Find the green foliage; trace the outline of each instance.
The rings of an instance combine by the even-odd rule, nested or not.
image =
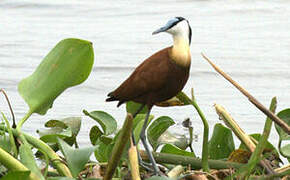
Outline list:
[[[290,126],[290,109],[285,109],[281,111],[276,115],[280,118],[286,123]],[[275,123],[275,126],[276,130],[278,133],[281,140],[290,140],[290,135],[287,134],[280,126]]]
[[[276,131],[278,132],[279,136],[279,145],[278,147],[281,154],[283,156],[287,158],[290,163],[290,145],[288,144],[282,147],[281,148],[282,142],[283,141],[289,141],[290,139],[290,135],[285,132],[281,127],[276,124],[275,125]],[[290,109],[286,109],[281,111],[276,115],[280,118],[290,126]]]
[[[81,125],[81,117],[68,117],[70,118],[66,118],[59,120],[50,120],[45,123],[45,127],[49,128],[50,129],[42,130],[37,130],[37,132],[40,136],[40,139],[45,142],[50,143],[56,143],[57,141],[57,137],[60,138],[64,139],[65,141],[71,145],[75,143],[76,141],[76,137],[79,132]]]
[[[196,157],[195,153],[194,152],[190,152],[183,150],[179,148],[174,145],[170,144],[165,144],[162,148],[160,152],[162,153],[166,153],[179,155],[191,157]]]
[[[104,135],[109,135],[115,132],[117,128],[117,123],[115,119],[112,116],[105,112],[101,111],[96,111],[88,112],[85,110],[83,110],[83,113],[88,116],[95,120],[101,125],[103,132]]]
[[[137,143],[138,143],[140,139],[141,130],[142,130],[145,120],[146,115],[144,114],[140,114],[136,116],[133,120],[133,132],[136,144]],[[155,117],[152,115],[150,115],[148,119],[148,122],[146,126],[148,126],[153,119]]]
[[[90,147],[78,149],[75,149],[70,146],[64,141],[63,140],[58,138],[58,143],[63,155],[64,155],[65,158],[68,166],[72,173],[73,177],[77,177],[78,175],[83,169],[85,165],[89,160],[90,157],[93,151],[94,152],[96,148],[97,147]]]
[[[219,123],[217,123],[214,128],[213,134],[209,142],[209,155],[210,159],[223,159],[228,157],[235,149],[234,141],[233,140],[232,131],[221,124]]]
[[[30,146],[27,144],[22,144],[19,149],[20,158],[22,163],[32,172],[37,175],[38,178],[42,180],[44,180],[45,179],[42,174],[35,161],[33,153]]]
[[[0,179],[2,180],[29,180],[30,171],[9,171],[5,176]]]
[[[171,118],[167,116],[162,116],[153,121],[151,125],[149,126],[147,131],[149,143],[150,143],[154,150],[156,150],[160,144],[158,142],[158,138],[171,126],[175,123],[172,118]]]
[[[266,149],[269,151],[272,151],[272,153],[278,156],[278,152],[274,146],[268,141],[267,142],[265,148]],[[248,136],[250,136],[256,140],[258,142],[260,140],[261,136],[261,134],[251,134]],[[245,144],[241,143],[239,147],[239,149],[242,149],[247,150],[247,146],[246,148]]]
[[[52,107],[53,102],[64,90],[68,88],[79,84],[86,80],[89,75],[91,71],[94,60],[94,56],[93,52],[92,43],[88,41],[77,39],[65,39],[58,43],[49,53],[43,60],[37,68],[33,74],[26,78],[21,81],[18,86],[18,90],[21,95],[29,106],[30,112],[34,113],[33,112],[44,115],[48,109]]]
[[[145,179],[148,180],[172,180],[174,179],[164,176],[152,176],[152,177]]]
[[[175,135],[171,133],[168,130],[164,132],[158,139],[157,144],[159,145],[166,144],[170,144],[174,145],[183,150],[184,150],[188,147],[189,143],[188,145],[188,139],[184,136],[186,135]]]
[[[141,109],[142,104],[137,103],[132,101],[128,101],[127,103],[126,101],[126,109],[127,113],[131,113],[133,116],[137,111],[137,109],[138,111],[140,107]],[[148,110],[147,106],[146,106],[138,113],[141,114],[146,114]]]

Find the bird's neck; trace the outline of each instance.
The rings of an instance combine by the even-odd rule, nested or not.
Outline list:
[[[181,66],[186,67],[190,66],[191,60],[190,49],[189,45],[189,41],[188,37],[186,37],[179,35],[177,35],[173,37],[174,42],[170,55],[173,61],[175,61],[175,63]]]

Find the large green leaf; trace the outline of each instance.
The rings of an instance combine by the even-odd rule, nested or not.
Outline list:
[[[179,155],[192,157],[196,157],[195,153],[194,152],[190,152],[183,150],[179,148],[174,145],[170,144],[165,144],[162,148],[160,152],[162,153],[166,153]]]
[[[101,111],[96,111],[88,112],[85,110],[83,110],[83,113],[88,116],[97,121],[101,126],[105,135],[109,135],[115,132],[117,128],[117,123],[115,119],[109,114],[105,112]]]
[[[21,95],[29,106],[30,112],[44,115],[48,109],[52,107],[54,101],[64,90],[68,88],[79,84],[86,80],[90,73],[94,62],[94,57],[92,43],[88,41],[77,39],[71,39],[73,38],[60,41],[49,53],[43,60],[34,72],[33,74],[26,78],[21,81],[18,86],[18,90]]]
[[[28,144],[25,143],[20,146],[19,151],[21,162],[30,170],[39,177],[39,179],[43,180],[45,179],[42,174],[35,161],[33,153],[31,149]]]
[[[3,177],[1,177],[1,180],[29,180],[30,171],[10,171]]]
[[[221,124],[219,123],[217,123],[214,128],[213,134],[209,142],[209,155],[210,159],[223,159],[229,157],[230,153],[235,150],[235,147],[232,134],[232,131]]]
[[[160,136],[171,126],[175,123],[172,118],[171,118],[167,116],[162,116],[160,117],[152,122],[152,123],[149,127],[147,131],[149,143],[152,145],[153,149],[156,149],[158,146],[159,145],[157,141]]]
[[[290,109],[285,109],[281,111],[276,115],[280,118],[286,123],[290,126]],[[281,140],[290,140],[290,135],[287,134],[280,126],[275,123],[275,127],[277,132],[278,132],[279,135]]]
[[[63,155],[64,155],[65,158],[68,166],[72,173],[73,177],[77,177],[78,175],[83,169],[85,165],[89,160],[92,153],[93,152],[95,151],[96,147],[90,147],[78,149],[75,149],[70,146],[64,141],[63,140],[58,138],[58,143]]]

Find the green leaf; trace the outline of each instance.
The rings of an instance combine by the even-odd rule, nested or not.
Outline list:
[[[64,141],[63,140],[58,138],[58,143],[63,155],[64,155],[65,158],[68,166],[71,171],[73,177],[77,177],[80,172],[82,171],[85,166],[85,165],[89,160],[92,153],[93,152],[95,151],[96,147],[90,147],[78,149],[75,149],[70,146]]]
[[[175,123],[172,118],[171,118],[167,116],[161,116],[152,122],[152,123],[149,127],[147,131],[149,143],[152,145],[153,149],[157,149],[158,145],[159,145],[157,140],[167,129]]]
[[[280,118],[287,124],[288,124],[289,127],[290,125],[290,109],[285,109],[281,111],[276,115]],[[290,135],[287,134],[280,126],[275,123],[275,127],[277,132],[278,132],[279,135],[281,140],[290,140]]]
[[[152,176],[152,177],[145,179],[148,180],[172,180],[174,179],[164,176]]]
[[[290,156],[290,144],[288,144],[284,146],[280,149],[281,153],[282,155],[283,153],[283,156],[288,158],[289,160]]]
[[[181,149],[171,144],[165,144],[162,148],[160,152],[163,153],[165,153],[179,155],[191,157],[196,157],[195,153],[193,152],[189,152]]]
[[[28,144],[22,144],[19,149],[20,158],[22,163],[30,170],[35,174],[42,180],[44,180],[45,179],[42,174],[35,161],[33,153],[31,149]]]
[[[105,135],[109,135],[115,132],[117,128],[117,123],[115,119],[109,114],[105,112],[101,111],[96,111],[88,112],[85,110],[83,110],[83,113],[88,116],[95,120],[101,125],[103,132]]]
[[[213,134],[209,142],[209,155],[210,159],[223,159],[229,157],[229,156],[235,149],[234,141],[233,140],[232,131],[228,128],[219,123],[217,123],[214,128]]]
[[[143,127],[145,121],[146,115],[142,114],[138,114],[133,120],[133,124],[132,129],[133,127],[133,132],[136,144],[138,144],[138,143],[140,139],[140,134]],[[154,117],[153,115],[150,115],[148,121],[147,126],[148,126]]]
[[[3,177],[1,177],[1,180],[29,180],[30,171],[10,171]]]
[[[101,137],[102,134],[103,136],[103,133],[99,128],[98,126],[93,126],[90,130],[90,131],[89,135],[90,139],[92,145],[96,145],[97,140]]]
[[[12,147],[9,140],[9,135],[8,137],[5,133],[4,135],[1,135],[0,138],[0,147],[7,152],[10,153],[12,152]]]
[[[129,102],[126,102],[126,109],[127,113],[131,113],[133,116],[137,111],[142,105],[142,104],[131,101],[127,101]],[[148,109],[146,105],[139,113],[140,114],[146,114],[148,111]]]
[[[188,139],[184,136],[186,135],[174,135],[167,130],[168,131],[166,131],[158,138],[157,143],[157,147],[163,144],[171,144],[176,146],[181,149],[185,150],[188,146],[189,145],[188,143]]]
[[[76,178],[64,177],[50,177],[46,180],[78,180]]]
[[[21,81],[18,86],[18,90],[20,94],[24,99],[29,106],[30,112],[37,113],[42,115],[46,114],[47,110],[52,107],[54,100],[66,89],[72,86],[78,85],[86,80],[90,73],[92,69],[94,58],[92,43],[88,41],[77,39],[71,39],[73,38],[60,41],[49,53],[43,60],[34,72],[33,74],[26,78]]]
[[[99,139],[98,141],[97,139],[96,145],[96,149],[94,153],[95,157],[98,161],[99,162],[108,162],[110,155],[112,151],[112,149],[114,145],[114,143],[108,144],[106,144]]]

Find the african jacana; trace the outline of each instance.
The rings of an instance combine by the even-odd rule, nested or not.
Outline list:
[[[127,101],[133,101],[148,106],[148,111],[146,117],[140,136],[140,138],[143,144],[154,169],[155,174],[159,174],[159,170],[153,157],[146,140],[145,131],[151,109],[154,104],[160,102],[170,99],[179,93],[183,88],[187,81],[189,76],[191,60],[190,49],[190,45],[192,32],[188,20],[182,17],[175,17],[167,22],[167,24],[152,33],[153,35],[162,32],[167,32],[173,36],[173,46],[165,48],[157,52],[140,64],[130,76],[127,80],[122,83],[116,90],[108,94],[106,101],[119,101],[117,107]]]

